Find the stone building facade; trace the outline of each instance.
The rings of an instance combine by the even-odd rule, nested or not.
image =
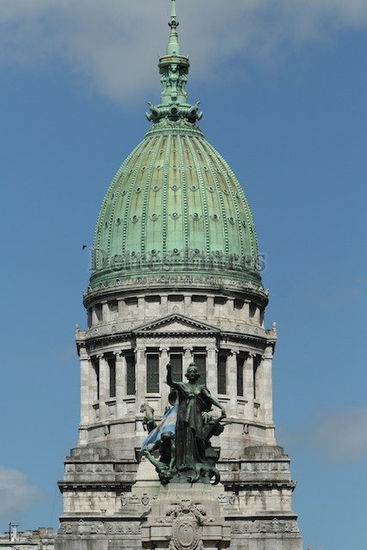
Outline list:
[[[261,258],[258,253],[254,223],[243,190],[228,164],[205,139],[197,124],[201,117],[198,105],[188,104],[186,88],[190,60],[180,53],[175,5],[173,0],[167,53],[160,58],[159,67],[163,88],[160,105],[152,105],[147,116],[152,124],[143,140],[122,164],[106,194],[97,222],[94,241],[91,278],[83,299],[88,319],[86,330],[76,328],[76,341],[80,361],[81,413],[78,445],[65,460],[65,475],[59,484],[63,497],[63,512],[56,544],[57,550],[111,548],[230,548],[234,550],[301,550],[302,543],[291,501],[295,484],[291,478],[288,457],[275,440],[272,397],[272,360],[277,337],[275,325],[266,329],[264,316],[269,297],[261,282]],[[172,530],[177,517],[196,517],[198,529],[205,529],[206,521],[197,519],[197,501],[189,511],[172,512],[172,525],[162,523],[158,516],[168,496],[162,494],[156,474],[140,456],[141,445],[146,436],[141,406],[144,402],[154,409],[155,419],[160,420],[166,408],[169,390],[165,380],[167,362],[173,363],[175,379],[183,379],[186,366],[195,361],[201,374],[201,380],[227,409],[227,424],[224,432],[214,443],[220,450],[221,486],[206,487],[205,506],[213,512],[212,525],[218,525],[217,537],[194,541],[188,546],[167,535],[164,543],[153,538],[154,523]],[[199,495],[197,489],[184,489],[171,499],[186,501]]]
[[[0,550],[54,550],[55,531],[51,528],[40,527],[36,530],[18,531],[17,525],[9,524],[9,532],[0,533]]]

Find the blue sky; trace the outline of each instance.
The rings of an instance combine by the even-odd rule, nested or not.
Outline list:
[[[298,483],[294,496],[294,509],[299,514],[304,543],[314,550],[366,549],[365,510],[367,451],[367,417],[365,340],[366,324],[366,98],[367,3],[357,0],[238,1],[229,2],[184,0],[178,5],[182,43],[193,64],[188,90],[192,101],[201,100],[204,117],[200,125],[209,141],[223,154],[242,182],[255,218],[261,252],[266,255],[265,286],[271,290],[266,324],[277,321],[279,336],[274,365],[274,406],[278,440],[292,457],[292,474]],[[5,530],[9,521],[18,522],[23,529],[56,524],[61,505],[56,482],[62,476],[63,458],[77,442],[78,406],[78,364],[73,341],[74,324],[86,325],[81,298],[88,281],[88,251],[82,251],[82,243],[90,244],[97,212],[106,189],[116,169],[149,127],[144,116],[147,100],[158,101],[160,88],[155,64],[166,43],[167,1],[145,2],[81,0],[77,4],[66,0],[2,0],[0,8],[1,187],[2,313],[2,371],[0,481],[0,529]]]

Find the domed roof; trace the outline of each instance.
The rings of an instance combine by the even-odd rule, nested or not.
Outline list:
[[[90,290],[102,287],[150,284],[169,284],[170,279],[175,287],[203,283],[224,286],[251,287],[262,293],[261,281],[258,269],[258,256],[255,229],[249,206],[238,180],[224,159],[205,139],[195,122],[202,117],[197,105],[189,105],[186,101],[185,85],[189,66],[188,58],[181,56],[177,37],[175,13],[171,17],[171,34],[166,56],[162,57],[159,64],[163,85],[161,105],[152,106],[147,117],[154,122],[143,140],[121,165],[105,197],[98,217],[94,241]]]

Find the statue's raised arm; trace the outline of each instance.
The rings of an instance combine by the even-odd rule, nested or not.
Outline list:
[[[166,381],[168,385],[172,388],[177,389],[175,390],[179,389],[180,385],[179,383],[172,380],[172,365],[169,363],[168,362],[166,369],[167,367],[167,376]]]

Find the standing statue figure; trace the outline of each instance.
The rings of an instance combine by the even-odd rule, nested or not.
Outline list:
[[[225,409],[219,401],[212,396],[204,384],[198,384],[200,375],[195,364],[191,362],[186,373],[187,382],[172,381],[172,365],[167,364],[167,384],[178,393],[178,406],[175,437],[175,469],[177,473],[174,481],[183,482],[191,482],[200,481],[209,483],[212,477],[215,476],[215,482],[219,482],[219,473],[215,467],[216,459],[213,460],[213,450],[208,439],[213,435],[219,435],[224,427],[218,422],[226,416]],[[212,416],[208,414],[211,410],[213,405],[223,411],[219,419],[213,420]]]
[[[155,429],[157,425],[154,416],[154,409],[147,403],[142,403],[140,407],[140,411],[141,413],[145,413],[145,416],[142,423],[143,427],[143,429],[149,433],[150,433]]]

